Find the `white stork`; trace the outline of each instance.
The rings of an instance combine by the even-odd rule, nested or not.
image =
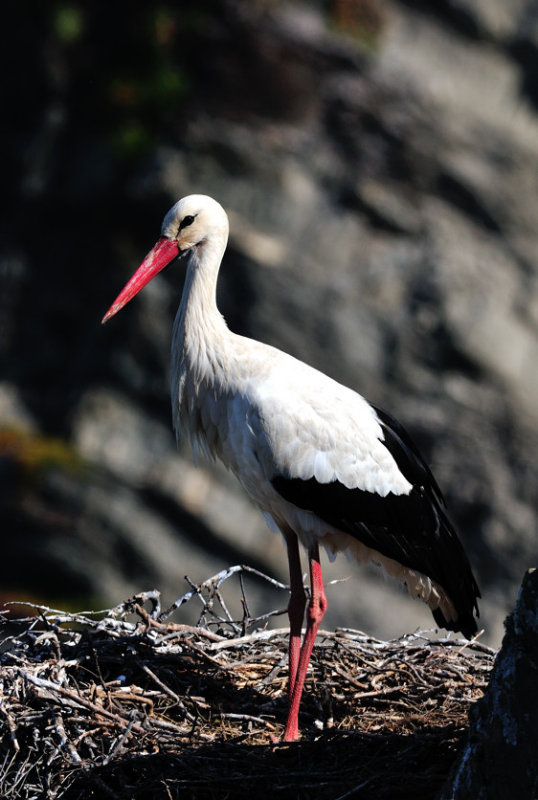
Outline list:
[[[477,629],[474,614],[480,593],[460,541],[445,512],[443,499],[436,481],[407,432],[395,419],[367,402],[362,396],[280,350],[230,332],[216,305],[216,286],[220,264],[227,245],[229,227],[227,215],[219,203],[205,195],[190,195],[177,202],[164,217],[160,238],[107,312],[103,323],[115,314],[162,269],[178,256],[187,258],[187,271],[183,293],[173,328],[171,389],[175,430],[188,436],[194,449],[218,458],[233,472],[263,514],[270,527],[281,532],[286,542],[290,574],[289,711],[283,741],[293,741],[297,736],[300,701],[312,648],[327,606],[318,547],[323,544],[330,556],[344,550],[360,562],[370,561],[406,585],[410,594],[428,603],[437,624],[470,637]],[[298,543],[307,548],[311,586],[304,639],[300,641],[306,603]]]

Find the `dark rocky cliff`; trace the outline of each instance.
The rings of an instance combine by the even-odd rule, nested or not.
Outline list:
[[[521,574],[536,562],[536,521],[538,417],[538,116],[537,20],[531,3],[490,2],[482,11],[464,0],[434,4],[397,2],[259,3],[217,1],[161,5],[157,11],[137,10],[120,3],[82,7],[27,2],[7,5],[5,62],[4,202],[1,279],[0,488],[5,549],[0,571],[3,594],[116,602],[134,591],[157,585],[170,600],[182,591],[185,572],[196,581],[241,560],[285,576],[284,550],[229,476],[215,465],[193,465],[185,448],[177,452],[171,429],[168,392],[169,337],[183,278],[174,267],[154,281],[121,315],[102,330],[98,320],[158,235],[162,215],[178,197],[196,191],[213,195],[229,210],[232,232],[220,284],[220,307],[234,330],[280,346],[346,383],[396,415],[409,428],[434,468],[481,583],[483,620],[491,643],[499,644],[502,619],[514,603]],[[329,625],[349,623],[385,637],[432,623],[427,608],[408,602],[365,569],[358,578],[329,587]],[[354,570],[341,560],[326,575],[344,577]]]

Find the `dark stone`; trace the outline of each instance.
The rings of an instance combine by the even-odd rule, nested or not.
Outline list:
[[[469,739],[462,756],[439,800],[505,800],[511,796],[520,800],[535,800],[538,796],[538,569],[532,568],[524,576],[515,609],[505,622],[506,631],[501,649],[497,656],[488,688],[483,698],[477,702],[471,713]]]

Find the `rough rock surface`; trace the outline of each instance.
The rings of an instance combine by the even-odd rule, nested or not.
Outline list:
[[[506,630],[501,649],[497,656],[486,693],[471,709],[469,740],[447,786],[441,794],[440,800],[464,800],[471,797],[477,800],[502,800],[509,797],[516,797],[520,800],[534,800],[538,795],[538,758],[536,750],[538,739],[538,718],[536,711],[538,702],[538,570],[532,569],[525,575],[514,611],[506,620]]]
[[[119,317],[101,330],[99,318],[157,236],[162,215],[177,197],[196,190],[216,196],[230,212],[232,234],[221,277],[219,303],[232,329],[277,345],[342,380],[397,416],[408,427],[432,465],[477,572],[483,595],[482,618],[490,643],[500,643],[503,617],[514,604],[521,573],[536,561],[538,332],[538,136],[537,23],[533,4],[518,0],[507,14],[505,2],[382,3],[270,4],[213,0],[208,4],[182,3],[182,15],[166,4],[152,16],[119,4],[69,14],[34,3],[34,15],[9,4],[6,99],[12,125],[2,139],[7,158],[4,186],[10,205],[3,223],[0,306],[0,423],[20,437],[1,439],[0,500],[7,548],[0,570],[4,596],[25,592],[48,599],[69,593],[105,604],[155,584],[169,597],[182,593],[185,572],[195,580],[242,560],[285,577],[284,550],[229,476],[215,464],[192,465],[188,451],[177,451],[170,423],[167,376],[170,331],[182,280],[176,269],[159,276]],[[431,625],[430,612],[362,569],[360,577],[329,587],[329,624],[351,624],[383,637]],[[326,571],[331,579],[356,572],[343,560]],[[72,468],[68,449],[84,460],[84,468]]]

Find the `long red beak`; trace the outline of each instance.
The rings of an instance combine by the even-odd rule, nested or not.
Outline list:
[[[160,271],[179,255],[177,242],[171,241],[165,237],[161,237],[150,252],[146,256],[136,271],[120,293],[105,315],[102,320],[102,325],[106,322],[120,310],[124,306]]]

